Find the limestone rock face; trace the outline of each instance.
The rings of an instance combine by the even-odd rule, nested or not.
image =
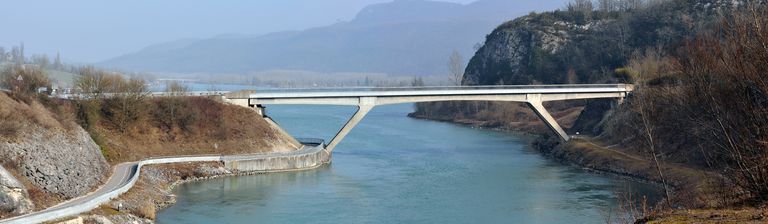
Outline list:
[[[53,130],[31,125],[22,134],[19,141],[13,142],[0,142],[0,156],[15,162],[17,170],[30,182],[47,192],[57,194],[67,198],[72,198],[83,195],[99,184],[109,171],[109,166],[98,147],[85,130],[78,126],[69,131]]]
[[[30,199],[25,187],[21,184],[8,172],[4,168],[0,166],[0,212],[4,213],[17,214],[15,215],[27,213],[33,210],[34,206]]]
[[[463,81],[465,85],[485,85],[512,84],[516,85],[531,84],[538,80],[535,73],[526,70],[538,52],[545,52],[551,54],[556,54],[568,43],[576,37],[590,30],[598,29],[606,24],[607,20],[598,20],[590,21],[579,24],[569,21],[553,19],[541,22],[540,16],[525,16],[503,24],[487,36],[486,42],[476,53],[468,64]]]

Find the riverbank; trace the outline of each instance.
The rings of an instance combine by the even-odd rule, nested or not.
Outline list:
[[[669,200],[674,208],[693,205],[697,207],[717,207],[728,203],[720,200],[725,197],[712,195],[722,195],[726,192],[715,192],[716,187],[725,184],[723,178],[715,178],[716,174],[674,163],[661,163],[661,172],[664,177],[664,181],[653,161],[642,155],[638,155],[627,150],[623,150],[614,145],[608,146],[599,140],[591,138],[576,138],[564,144],[545,138],[539,138],[531,145],[545,155],[562,163],[574,165],[588,169],[640,180],[656,183],[662,185],[666,180],[666,185],[671,192]],[[657,206],[668,207],[663,202]]]

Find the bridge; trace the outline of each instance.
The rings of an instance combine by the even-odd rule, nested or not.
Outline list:
[[[562,141],[567,141],[571,138],[543,106],[543,102],[586,99],[613,98],[622,100],[634,89],[633,85],[625,84],[581,84],[579,85],[531,85],[507,86],[434,87],[376,88],[324,88],[302,89],[268,89],[256,91],[245,91],[229,93],[225,96],[227,102],[242,106],[256,109],[267,119],[265,105],[287,104],[292,105],[337,105],[356,106],[357,110],[325,147],[330,153],[375,106],[392,104],[447,101],[497,101],[526,103]]]

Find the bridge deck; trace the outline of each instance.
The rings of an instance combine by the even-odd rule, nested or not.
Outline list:
[[[257,90],[253,93],[249,95],[249,99],[283,99],[290,98],[294,99],[301,98],[330,98],[353,97],[375,97],[410,96],[414,97],[421,96],[446,96],[469,95],[500,95],[523,94],[548,94],[571,93],[608,93],[627,92],[632,91],[631,85],[621,84],[590,84],[588,85],[535,85],[507,86],[472,86],[450,87],[396,87],[374,88],[308,88],[286,89],[265,89]]]

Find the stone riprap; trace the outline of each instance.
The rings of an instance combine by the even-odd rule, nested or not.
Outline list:
[[[94,142],[86,131],[78,126],[68,131],[61,131],[34,126],[26,128],[16,142],[0,142],[0,157],[17,165],[16,169],[30,182],[46,192],[57,194],[65,198],[74,198],[89,192],[101,183],[102,179],[109,173],[109,165],[101,153],[99,146]]]

